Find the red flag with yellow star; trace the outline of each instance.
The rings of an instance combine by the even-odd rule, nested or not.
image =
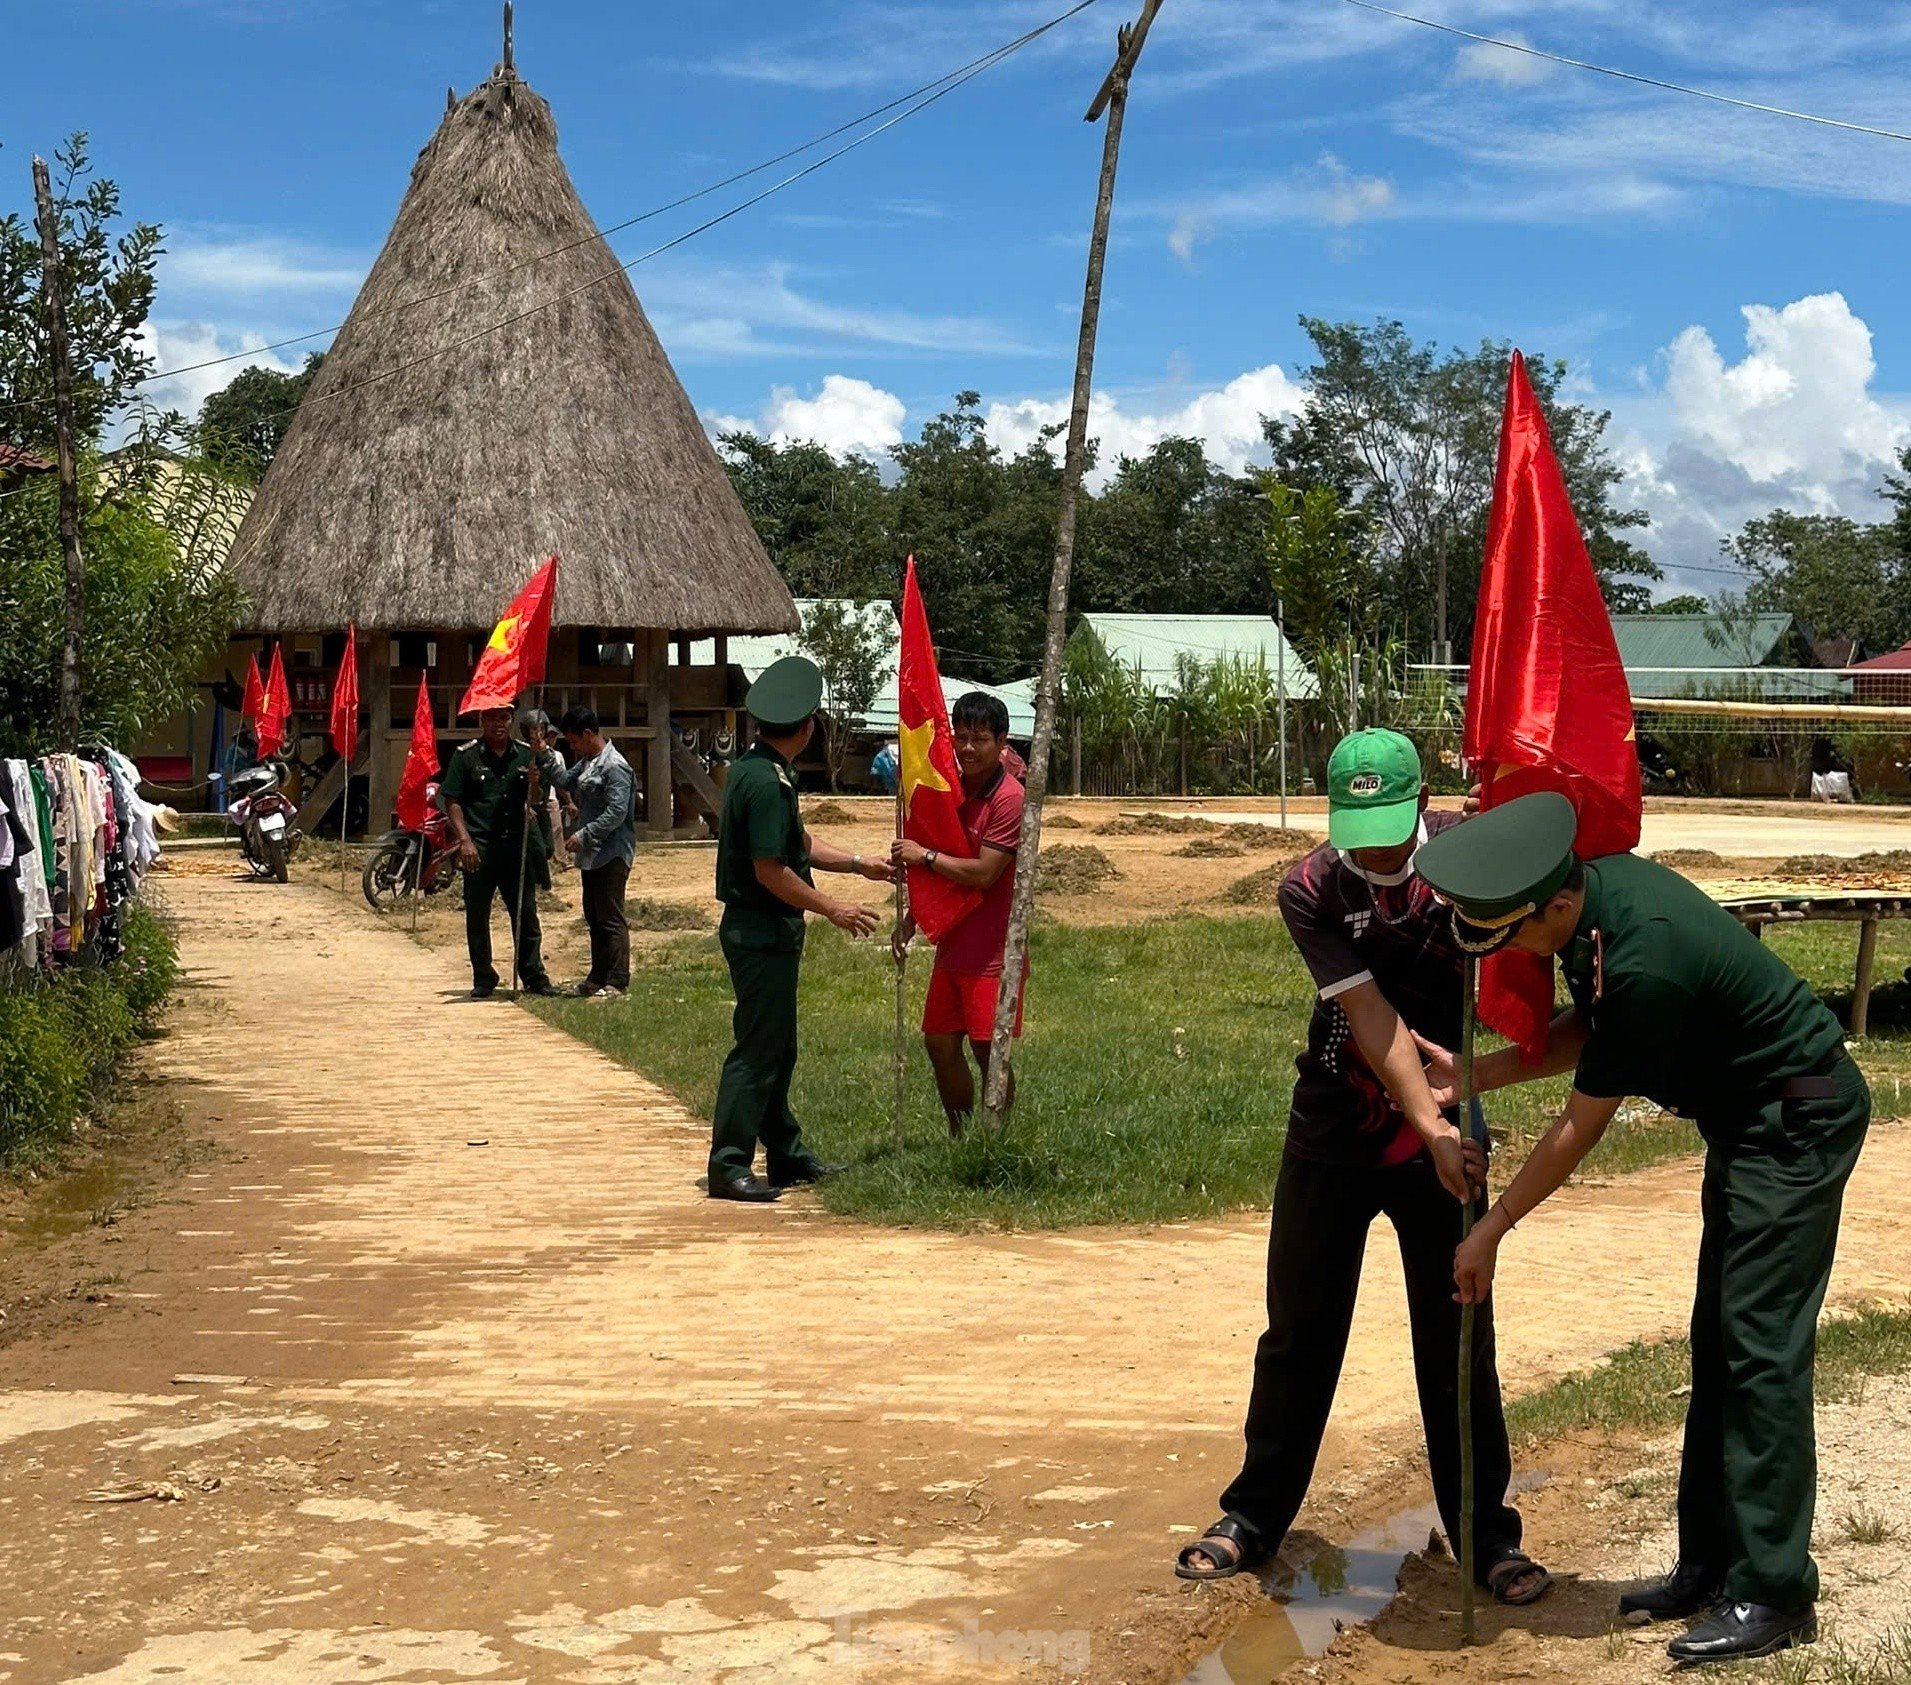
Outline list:
[[[1483,809],[1544,789],[1566,794],[1579,814],[1576,851],[1582,859],[1631,850],[1641,838],[1641,780],[1629,687],[1608,612],[1554,452],[1543,411],[1517,351],[1510,369],[1494,496],[1474,630],[1464,735],[1465,757],[1480,777]],[[1487,958],[1482,969],[1479,1010],[1482,1020],[1517,1043],[1530,1061],[1543,1051],[1555,999],[1552,962],[1508,947]]]
[[[460,714],[513,706],[519,693],[543,681],[558,559],[554,555],[537,571],[505,612],[481,655],[459,709]]]
[[[902,606],[898,696],[901,828],[903,836],[939,853],[962,858],[975,856],[958,814],[963,792],[932,640],[912,555],[908,560]],[[920,865],[908,871],[909,905],[917,925],[931,941],[937,941],[982,901],[981,892],[952,883]]]

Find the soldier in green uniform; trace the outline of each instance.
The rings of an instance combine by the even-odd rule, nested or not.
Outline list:
[[[1462,1303],[1485,1300],[1504,1237],[1564,1182],[1599,1139],[1625,1096],[1640,1095],[1692,1119],[1706,1142],[1698,1280],[1691,1327],[1692,1375],[1678,1501],[1679,1559],[1671,1574],[1622,1598],[1621,1613],[1653,1619],[1707,1616],[1667,1648],[1680,1665],[1766,1656],[1816,1637],[1817,1570],[1808,1551],[1816,1484],[1812,1393],[1816,1326],[1832,1266],[1844,1191],[1868,1131],[1871,1096],[1832,1013],[1751,932],[1676,872],[1630,853],[1581,862],[1572,853],[1577,819],[1564,796],[1535,793],[1432,838],[1417,857],[1420,875],[1454,905],[1456,935],[1476,953],[1507,944],[1561,959],[1573,1006],[1554,1020],[1544,1061],[1524,1067],[1510,1047],[1476,1061],[1478,1091],[1573,1070],[1575,1083],[1564,1112],[1457,1254],[1454,1274]],[[1423,1043],[1435,1094],[1453,1092],[1453,1055]]]
[[[502,899],[513,932],[518,976],[527,992],[537,995],[555,994],[542,964],[541,933],[535,899],[538,888],[548,886],[546,821],[541,811],[532,817],[529,860],[519,861],[525,837],[528,783],[534,776],[534,750],[514,737],[511,708],[487,708],[480,714],[481,736],[454,751],[439,788],[459,845],[459,861],[463,872],[467,944],[473,975],[472,998],[483,999],[494,993],[499,981],[492,954],[490,911],[494,897]]]
[[[886,855],[864,858],[809,837],[800,817],[792,763],[809,742],[823,681],[813,662],[791,655],[765,669],[745,698],[760,731],[755,743],[730,766],[723,796],[716,864],[716,895],[725,905],[718,935],[735,987],[734,1047],[722,1066],[707,1175],[709,1197],[751,1202],[774,1201],[787,1186],[816,1181],[830,1171],[807,1148],[787,1099],[797,1056],[797,992],[807,913],[818,913],[854,936],[868,936],[879,921],[875,910],[834,900],[814,888],[813,870],[853,874],[884,883],[894,876]],[[767,1181],[752,1172],[758,1141],[765,1149]]]

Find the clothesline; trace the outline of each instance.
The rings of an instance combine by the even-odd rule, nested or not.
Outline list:
[[[139,773],[125,756],[111,746],[93,745],[76,754],[0,760],[0,967],[8,974],[28,976],[85,957],[104,964],[123,952],[122,918],[159,853],[155,808],[138,795]]]

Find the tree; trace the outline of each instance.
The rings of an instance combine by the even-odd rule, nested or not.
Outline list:
[[[1298,419],[1265,423],[1277,480],[1301,490],[1323,483],[1372,524],[1381,587],[1380,617],[1411,644],[1446,640],[1462,650],[1468,641],[1491,496],[1510,345],[1486,340],[1472,353],[1413,342],[1400,322],[1382,321],[1369,326],[1302,317],[1318,361],[1302,375],[1311,400]],[[1643,581],[1660,577],[1656,564],[1620,534],[1647,523],[1643,511],[1616,509],[1612,499],[1621,475],[1603,438],[1610,414],[1561,401],[1565,364],[1534,356],[1527,369],[1546,409],[1557,455],[1607,601],[1616,609],[1646,606]]]
[[[1653,602],[1646,611],[1656,615],[1682,615],[1705,614],[1711,611],[1712,604],[1702,595],[1688,593]]]
[[[1895,523],[1860,524],[1846,517],[1776,511],[1752,521],[1721,545],[1725,553],[1752,575],[1745,594],[1750,609],[1791,613],[1814,640],[1853,639],[1873,653],[1895,648],[1911,636],[1911,561],[1901,547]]]
[[[807,597],[892,597],[899,589],[894,539],[890,531],[891,497],[873,465],[857,457],[838,459],[818,443],[775,444],[745,430],[725,434],[719,439],[727,472],[763,544],[794,594]]]
[[[104,457],[100,437],[153,366],[142,335],[153,299],[161,230],[140,222],[115,237],[111,227],[120,214],[120,192],[110,180],[86,180],[90,166],[84,135],[75,135],[60,151],[56,210],[75,384],[82,548],[87,563],[82,715],[84,734],[125,744],[188,703],[204,665],[223,647],[239,606],[237,589],[222,567],[242,510],[238,487],[190,451],[174,416],[142,415],[134,442]],[[24,756],[42,751],[56,713],[65,588],[55,484],[39,475],[0,499],[0,753]],[[50,353],[41,306],[41,254],[37,237],[16,214],[0,220],[0,406],[10,435],[45,450],[52,434]]]
[[[1281,605],[1285,633],[1310,660],[1343,639],[1360,638],[1372,631],[1379,592],[1363,522],[1344,508],[1333,486],[1321,482],[1299,491],[1268,473],[1263,480],[1267,502],[1265,544],[1269,581]]]
[[[894,650],[892,624],[880,607],[859,610],[854,602],[827,598],[811,605],[796,642],[821,671],[824,684],[823,714],[824,756],[832,791],[837,790],[852,731],[869,710],[881,688]]]
[[[324,352],[309,353],[301,370],[290,374],[262,367],[249,367],[203,402],[198,425],[205,450],[233,466],[233,471],[256,485],[270,465],[305,394],[322,365]]]
[[[120,216],[120,192],[114,181],[88,178],[91,166],[86,134],[77,131],[56,151],[56,213],[73,382],[76,432],[83,439],[96,439],[108,420],[122,409],[154,364],[142,335],[154,297],[156,260],[163,250],[161,229],[139,222],[115,238],[110,227]],[[14,212],[0,219],[0,409],[8,436],[50,454],[53,435],[52,368],[47,326],[41,300],[42,251],[32,220]]]

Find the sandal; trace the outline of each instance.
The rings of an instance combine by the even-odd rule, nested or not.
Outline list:
[[[1266,1553],[1258,1535],[1230,1516],[1224,1516],[1209,1527],[1200,1539],[1183,1548],[1177,1555],[1174,1572],[1180,1578],[1199,1581],[1221,1580],[1232,1577],[1255,1566]]]
[[[1522,1551],[1514,1550],[1508,1552],[1488,1567],[1484,1582],[1498,1603],[1513,1607],[1523,1607],[1536,1602],[1553,1588],[1554,1576]],[[1517,1582],[1530,1577],[1530,1582],[1517,1590],[1513,1589]]]

